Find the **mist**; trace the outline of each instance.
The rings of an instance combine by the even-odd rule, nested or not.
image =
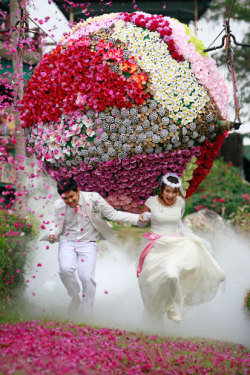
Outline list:
[[[164,331],[153,325],[145,322],[143,305],[139,290],[136,274],[136,265],[138,258],[138,245],[131,236],[115,245],[100,241],[96,267],[96,280],[97,286],[94,310],[91,319],[82,319],[80,315],[75,321],[77,322],[100,326],[147,333],[155,333],[169,337],[199,337],[230,341],[250,347],[250,335],[249,314],[244,307],[244,298],[250,286],[250,256],[249,239],[238,234],[228,226],[222,229],[216,229],[204,236],[212,242],[214,253],[213,255],[226,274],[226,285],[224,293],[220,288],[212,301],[193,307],[183,315],[183,319],[178,325],[166,318]],[[58,272],[57,249],[58,245],[38,240],[30,246],[30,253],[26,269],[27,288],[25,294],[31,308],[28,315],[32,318],[61,319],[70,319],[67,315],[67,307],[70,302],[70,298],[60,280]],[[37,200],[32,204],[36,204],[36,217],[42,212],[45,219],[49,221],[53,220],[53,200],[58,198],[57,194],[53,192],[53,198],[45,205]],[[45,234],[43,229],[40,238]]]

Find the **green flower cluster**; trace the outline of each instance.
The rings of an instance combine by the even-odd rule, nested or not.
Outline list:
[[[193,43],[197,51],[198,52],[202,55],[208,57],[209,57],[208,53],[207,52],[203,52],[205,48],[205,47],[202,41],[198,39],[193,35],[191,30],[190,29],[187,25],[183,24],[185,28],[186,33],[190,36],[190,38],[189,42]]]
[[[182,180],[182,185],[185,193],[189,186],[189,181],[191,181],[193,177],[193,173],[194,171],[197,167],[196,160],[197,162],[197,157],[192,157],[187,165],[186,169],[183,173],[181,180]]]

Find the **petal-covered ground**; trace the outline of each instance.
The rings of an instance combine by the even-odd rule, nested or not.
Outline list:
[[[81,326],[69,323],[32,321],[13,324],[0,324],[0,369],[1,374],[84,374],[88,375],[115,374],[137,375],[146,373],[153,374],[232,374],[249,374],[250,368],[250,354],[244,346],[215,341],[196,339],[188,340],[178,339],[174,340],[157,336],[149,336],[104,328],[97,329],[87,326]]]

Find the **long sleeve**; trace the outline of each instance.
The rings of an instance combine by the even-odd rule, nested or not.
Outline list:
[[[102,215],[108,219],[114,221],[124,223],[124,224],[137,225],[139,220],[139,214],[128,213],[116,210],[110,205],[98,194],[97,195],[96,203],[97,203]]]
[[[64,220],[64,209],[58,207],[59,200],[55,202],[54,215],[54,219],[49,231],[49,235],[50,234],[58,236],[62,231]]]

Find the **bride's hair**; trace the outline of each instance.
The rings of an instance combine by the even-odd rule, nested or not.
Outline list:
[[[173,176],[168,176],[167,179],[169,182],[176,184],[179,182],[177,178]]]

